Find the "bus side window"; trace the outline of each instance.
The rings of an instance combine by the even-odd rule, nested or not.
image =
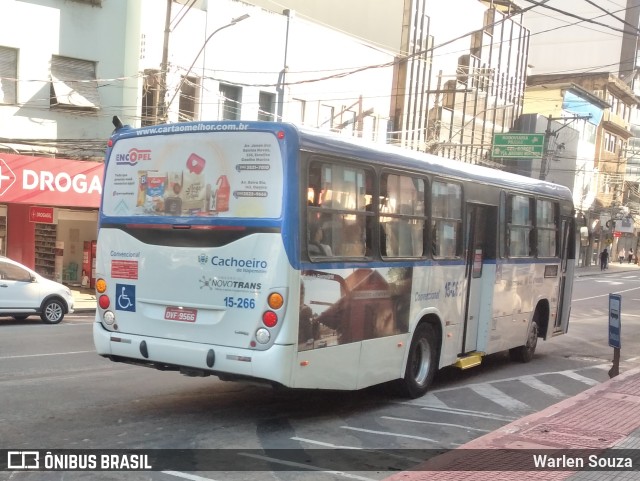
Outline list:
[[[437,180],[432,185],[432,233],[433,253],[434,257],[447,258],[454,258],[462,256],[462,189],[460,185],[455,183]]]
[[[350,257],[355,256],[359,257],[364,255],[365,250],[364,248],[365,244],[363,239],[361,227],[357,224],[347,224],[344,228],[340,255]]]

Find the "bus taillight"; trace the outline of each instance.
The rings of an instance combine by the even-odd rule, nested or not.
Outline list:
[[[267,327],[272,328],[276,325],[278,321],[278,317],[276,313],[272,311],[265,311],[263,314],[262,318],[263,324]]]
[[[106,309],[108,308],[110,304],[110,300],[108,296],[103,294],[103,295],[100,296],[98,301],[99,305],[102,309]]]
[[[276,292],[275,293],[271,293],[268,297],[268,304],[270,308],[276,310],[281,308],[284,303],[284,300],[282,295]]]
[[[95,284],[95,288],[98,293],[102,294],[106,291],[107,287],[106,282],[104,279],[100,278],[96,280]]]

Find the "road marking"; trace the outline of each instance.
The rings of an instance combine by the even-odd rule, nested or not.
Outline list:
[[[563,398],[568,397],[563,392],[556,388],[539,380],[535,376],[531,375],[525,375],[527,376],[522,376],[521,381],[530,387],[543,392],[546,394],[556,398]]]
[[[400,402],[403,404],[414,405],[424,407],[431,407],[444,409],[448,409],[447,405],[433,394],[430,392],[420,398],[410,401]]]
[[[259,459],[272,463],[275,463],[293,467],[298,467],[302,470],[306,470],[317,471],[353,479],[364,481],[377,481],[374,479],[347,473],[342,471],[328,470],[316,466],[300,463],[282,460],[275,458],[247,453],[238,453],[238,455]]]
[[[406,438],[413,439],[435,443],[439,443],[439,441],[429,438],[417,436],[387,432],[371,430],[366,429],[347,426],[341,426],[342,429],[346,429],[374,434]]]
[[[560,374],[588,385],[593,386],[600,384],[600,382],[579,374],[573,371],[561,371],[557,373]]]
[[[179,472],[173,471],[162,471],[163,474],[167,474],[168,475],[190,480],[193,481],[216,481],[212,479],[186,473]]]
[[[321,446],[334,448],[339,449],[349,449],[360,450],[365,449],[360,447],[353,447],[340,445],[336,445],[332,443],[323,442],[309,439],[305,438],[295,437],[291,437],[290,439],[295,441],[304,442],[309,444],[313,444]]]
[[[593,299],[604,297],[608,297],[609,293],[601,295],[600,295],[579,299],[572,299],[572,302],[576,302]],[[615,292],[619,294],[620,294],[640,289],[640,287],[635,287],[637,288],[632,288],[620,291]]]
[[[467,410],[452,408],[445,408],[431,407],[425,406],[420,409],[457,415],[476,417],[501,421],[509,422],[516,421],[517,417],[506,416],[487,412],[483,412]],[[411,405],[411,402],[406,402],[405,404]]]
[[[59,353],[46,353],[26,355],[8,356],[0,357],[0,360],[11,359],[25,358],[36,357],[55,356],[60,355],[69,355],[89,353],[95,353],[95,350],[88,350],[86,351],[63,352]]]
[[[336,444],[318,441],[305,438],[291,437],[290,439],[301,442],[327,447],[338,449],[342,449],[363,450],[368,452],[377,453],[381,452],[386,456],[393,457],[405,460],[408,460],[417,464],[422,463],[425,459],[419,459],[406,456],[402,456],[392,453],[375,449],[348,446],[336,445]]]
[[[435,422],[419,420],[400,418],[389,416],[381,416],[382,419],[386,419],[391,420],[422,424],[428,424],[441,426],[448,427],[460,428],[461,429],[475,431],[487,433],[492,431],[488,430],[476,428],[473,428],[466,426],[456,424]]]
[[[469,388],[480,395],[511,411],[529,411],[532,409],[528,405],[504,393],[490,384],[471,386]]]

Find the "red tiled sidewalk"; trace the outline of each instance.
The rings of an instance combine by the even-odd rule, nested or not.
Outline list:
[[[574,475],[578,470],[550,471],[546,470],[528,471],[500,470],[505,461],[501,456],[500,449],[519,450],[556,450],[605,449],[619,443],[640,427],[640,368],[627,372],[539,412],[520,419],[495,431],[473,440],[456,449],[434,458],[417,467],[415,471],[402,472],[388,478],[384,481],[423,481],[444,480],[448,481],[465,480],[481,481],[485,480],[496,481],[505,479],[532,480],[564,480]],[[530,465],[532,461],[532,451],[523,451],[520,466]],[[464,471],[464,466],[467,462],[476,469],[484,464],[494,471]],[[509,462],[518,462],[517,455],[510,457]],[[640,478],[640,472],[635,473]]]

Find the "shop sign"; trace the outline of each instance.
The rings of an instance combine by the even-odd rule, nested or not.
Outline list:
[[[30,222],[50,224],[54,224],[54,208],[50,207],[35,206],[31,206],[29,210],[29,218]]]
[[[102,179],[105,165],[101,162],[79,161],[7,154],[0,154],[0,203],[23,203],[75,207],[99,207],[102,190]]]

